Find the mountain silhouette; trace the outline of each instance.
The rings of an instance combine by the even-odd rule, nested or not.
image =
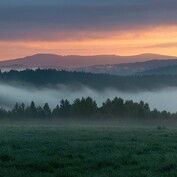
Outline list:
[[[34,54],[36,55],[28,56],[22,58],[0,61],[0,69],[3,70],[9,70],[13,69],[18,70],[22,69],[35,68],[45,68],[43,69],[50,68],[58,69],[75,70],[81,70],[85,71],[88,70],[89,72],[89,67],[91,67],[90,71],[94,70],[91,68],[99,69],[95,66],[102,66],[104,73],[104,67],[106,71],[108,67],[111,69],[110,65],[116,65],[113,67],[120,67],[121,65],[127,67],[125,63],[140,62],[148,60],[155,60],[153,59],[160,60],[173,59],[177,58],[177,57],[168,56],[155,54],[145,54],[130,56],[126,56],[106,55],[84,56],[80,56],[72,55],[64,56],[52,54]],[[120,66],[118,65],[121,64]],[[132,65],[134,64],[129,64]],[[147,68],[150,69],[152,68]]]

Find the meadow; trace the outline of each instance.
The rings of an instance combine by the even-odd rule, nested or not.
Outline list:
[[[158,177],[168,177],[166,176],[176,177],[177,171],[177,130],[159,127],[151,128],[137,128],[99,127],[86,127],[72,126],[68,127],[44,126],[26,126],[0,126],[0,177]]]

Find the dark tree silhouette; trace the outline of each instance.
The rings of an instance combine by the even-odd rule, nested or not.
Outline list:
[[[155,109],[151,111],[148,104],[141,101],[138,103],[131,100],[124,101],[123,99],[115,97],[113,100],[108,99],[103,103],[101,107],[98,107],[95,101],[90,97],[86,97],[88,98],[75,99],[72,104],[67,100],[62,100],[60,101],[60,105],[57,105],[52,111],[48,104],[49,103],[45,103],[43,107],[39,106],[37,108],[35,104],[32,100],[31,105],[26,107],[24,104],[25,103],[19,104],[17,102],[12,110],[8,110],[1,108],[0,109],[0,118],[20,119],[21,118],[26,119],[26,118],[30,119],[37,118],[45,119],[53,117],[54,118],[60,119],[65,118],[70,118],[75,119],[73,118],[88,119],[93,118],[95,119],[100,118],[107,119],[116,118],[120,119],[129,118],[133,119],[134,118],[146,119],[152,118],[150,119],[159,118],[170,118],[177,119],[177,113],[170,113],[166,111],[161,112],[156,109]]]
[[[59,112],[62,117],[68,117],[71,113],[71,105],[69,101],[67,100],[61,100],[60,103],[60,107]]]
[[[37,110],[34,102],[32,101],[29,107],[28,106],[26,111],[27,113],[27,117],[36,118],[37,116]]]
[[[96,113],[98,108],[97,109],[97,105],[96,103],[92,98],[88,97],[87,98],[77,99],[75,100],[72,106],[72,111],[73,115],[75,115],[77,117],[88,117],[92,116]]]
[[[51,110],[48,104],[49,103],[45,103],[44,107],[43,108],[44,113],[44,117],[50,118],[51,116]]]

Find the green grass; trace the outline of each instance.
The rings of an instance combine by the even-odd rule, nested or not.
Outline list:
[[[177,171],[177,130],[163,129],[156,128],[152,129],[144,129],[112,128],[91,128],[86,127],[82,128],[72,127],[68,128],[44,127],[20,127],[16,126],[12,127],[0,127],[0,177],[158,177],[168,177],[166,176],[176,177]]]

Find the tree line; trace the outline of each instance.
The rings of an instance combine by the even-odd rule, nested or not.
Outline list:
[[[53,88],[59,84],[72,86],[77,86],[77,87],[81,85],[88,86],[88,87],[100,90],[108,88],[114,88],[116,89],[125,91],[125,90],[129,91],[140,90],[148,90],[161,89],[165,87],[177,87],[177,75],[167,75],[155,76],[151,75],[145,76],[138,75],[134,76],[120,76],[105,74],[97,74],[80,72],[64,71],[65,70],[60,71],[53,69],[40,69],[32,70],[28,69],[23,71],[18,71],[12,70],[8,72],[0,72],[0,81],[3,82],[12,84],[13,83],[18,83],[22,85],[32,85],[40,87],[49,86]]]
[[[160,112],[157,109],[151,110],[148,104],[141,101],[138,103],[131,100],[125,101],[121,98],[116,97],[112,100],[108,99],[104,102],[103,102],[102,106],[98,107],[96,101],[90,97],[85,98],[76,99],[71,103],[67,100],[61,100],[59,104],[55,108],[51,109],[48,103],[45,103],[44,106],[38,106],[32,101],[30,105],[26,106],[24,103],[20,104],[16,103],[14,107],[10,110],[5,109],[0,107],[0,118],[21,119],[28,119],[26,118],[33,119],[37,118],[44,119],[60,119],[65,118],[65,119],[69,118],[74,119],[74,118],[87,119],[109,119],[114,118],[118,119],[127,118],[138,118],[142,119],[151,118],[177,118],[177,113],[172,113],[165,111]]]

